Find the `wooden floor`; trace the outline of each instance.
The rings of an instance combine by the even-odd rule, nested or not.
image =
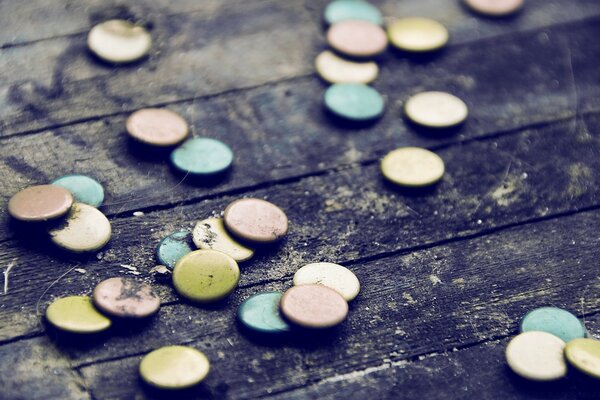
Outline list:
[[[530,0],[518,17],[499,21],[474,16],[453,0],[374,0],[386,16],[424,15],[439,19],[451,30],[449,47],[436,57],[415,59],[389,51],[380,59],[381,75],[374,85],[387,99],[386,115],[374,126],[356,129],[337,125],[322,112],[323,84],[313,72],[313,59],[325,46],[321,16],[326,0],[159,0],[117,1],[3,0],[0,11],[0,269],[9,271],[6,293],[0,288],[0,399],[106,399],[175,398],[143,387],[136,372],[140,359],[146,352],[166,344],[189,344],[208,354],[213,369],[204,383],[179,398],[390,399],[598,399],[599,386],[575,374],[554,385],[534,385],[516,378],[505,366],[503,351],[525,311],[545,304],[566,308],[583,318],[590,334],[600,336],[600,3],[596,0]],[[153,249],[163,236],[223,210],[230,201],[245,196],[266,198],[282,207],[292,221],[287,241],[244,265],[239,287],[226,303],[206,310],[180,301],[168,282],[157,282],[148,272],[155,264]],[[294,271],[315,260],[339,262],[356,272],[363,291],[352,304],[348,321],[329,335],[266,342],[244,335],[234,321],[238,304],[255,292],[290,288]],[[88,173],[104,183],[107,197],[104,209],[115,231],[109,245],[99,253],[79,258],[56,252],[42,236],[26,232],[7,218],[6,201],[18,190],[70,173]],[[75,340],[48,331],[40,316],[53,298],[87,293],[104,278],[132,274],[123,265],[132,266],[161,293],[164,303],[159,315],[145,326],[121,327],[98,337]],[[209,184],[184,180],[170,169],[165,154],[143,154],[125,137],[124,121],[132,111],[145,106],[165,106],[182,114],[191,124],[194,135],[215,137],[229,144],[235,152],[235,167],[225,179]],[[86,50],[86,33],[94,23],[113,17],[132,17],[150,26],[155,42],[149,59],[136,65],[115,68],[97,62]],[[439,186],[425,193],[404,193],[382,182],[377,160],[388,151],[405,144],[433,148],[446,161],[447,173]],[[471,115],[465,127],[451,135],[427,135],[408,126],[402,119],[402,102],[422,90],[448,90],[467,101]]]

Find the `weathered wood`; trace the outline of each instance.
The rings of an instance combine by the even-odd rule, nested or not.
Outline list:
[[[600,276],[596,264],[599,255],[600,189],[599,175],[600,75],[596,62],[600,57],[600,3],[594,0],[529,0],[523,14],[504,20],[476,18],[456,2],[376,0],[387,16],[425,15],[440,19],[451,29],[452,45],[436,57],[416,60],[390,51],[379,60],[382,71],[375,85],[389,100],[384,120],[373,126],[351,130],[330,121],[322,111],[320,94],[325,87],[312,73],[314,55],[325,47],[321,17],[326,0],[312,1],[122,1],[48,2],[3,1],[0,5],[0,176],[0,248],[0,267],[11,265],[7,294],[0,294],[0,385],[3,398],[174,398],[142,386],[136,374],[141,355],[163,344],[186,343],[207,352],[214,365],[208,380],[197,389],[174,396],[184,398],[243,398],[274,395],[279,398],[465,398],[593,398],[598,389],[573,377],[554,386],[532,386],[514,378],[504,366],[502,351],[525,311],[550,303],[585,316],[590,333],[600,335]],[[117,326],[107,334],[84,338],[65,337],[39,323],[36,304],[42,312],[53,297],[88,293],[99,280],[131,272],[121,265],[134,266],[148,282],[155,244],[165,235],[221,210],[229,201],[242,196],[265,197],[283,207],[291,219],[290,236],[277,248],[267,249],[242,267],[242,283],[229,300],[208,310],[180,301],[168,282],[153,284],[166,302],[157,317],[142,326]],[[256,291],[288,288],[296,268],[311,261],[340,261],[358,273],[363,288],[346,323],[328,335],[290,338],[279,343],[259,341],[239,331],[234,314],[239,303]],[[80,258],[58,252],[39,235],[9,223],[5,211],[6,199],[22,187],[76,171],[94,175],[106,185],[114,238],[104,251]],[[193,134],[221,138],[235,148],[236,168],[219,183],[183,182],[170,170],[163,154],[149,154],[128,142],[122,128],[128,111],[148,104],[167,104],[192,122]],[[85,48],[85,31],[96,21],[115,16],[133,17],[149,24],[156,41],[151,59],[131,67],[113,68],[90,59]],[[448,173],[439,186],[424,192],[405,192],[384,183],[375,160],[394,147],[411,144],[434,148],[446,161]],[[453,135],[425,136],[401,120],[401,102],[414,92],[427,89],[449,90],[466,99],[472,112],[468,124]],[[141,209],[147,214],[133,218],[130,212]]]
[[[0,346],[0,386],[1,390],[0,397],[7,400],[42,400],[55,399],[76,400],[91,399],[79,374],[72,369],[69,362],[59,350],[55,349],[51,341],[46,337],[32,339]]]
[[[384,183],[376,164],[360,165],[323,175],[310,177],[284,185],[263,188],[243,194],[249,196],[267,198],[284,208],[291,221],[291,233],[282,247],[251,260],[245,268],[241,283],[245,285],[288,276],[305,263],[326,260],[347,262],[384,253],[394,252],[487,231],[507,225],[600,205],[600,160],[596,157],[599,138],[590,134],[582,123],[576,128],[568,121],[541,128],[446,148],[439,151],[447,165],[447,174],[442,183],[429,193],[404,193]],[[159,209],[140,217],[113,218],[113,240],[104,252],[102,260],[96,260],[94,255],[80,261],[90,273],[83,275],[74,273],[50,290],[49,295],[88,291],[101,279],[124,271],[119,264],[134,265],[145,273],[154,265],[154,247],[162,237],[175,230],[192,227],[195,222],[220,211],[239,195],[233,194],[164,210]],[[74,264],[39,241],[12,240],[1,244],[0,261],[4,266],[14,261],[16,266],[11,274],[11,290],[0,313],[0,321],[10,321],[11,325],[0,324],[1,337],[5,339],[39,330],[32,310],[44,288]],[[584,118],[589,126],[598,126],[600,114]],[[23,309],[31,310],[29,314],[22,314]]]
[[[241,300],[260,290],[288,288],[290,281],[237,290],[230,301],[218,310],[204,310],[182,304],[165,307],[156,322],[138,334],[114,336],[84,347],[66,343],[61,345],[63,350],[70,353],[75,365],[82,365],[81,372],[89,382],[92,393],[98,398],[129,397],[143,392],[143,388],[124,384],[134,382],[139,356],[97,364],[98,360],[145,352],[163,344],[186,342],[206,352],[213,361],[214,368],[202,390],[217,398],[248,398],[288,389],[384,364],[395,363],[403,364],[422,357],[513,335],[523,314],[532,308],[549,304],[588,314],[586,321],[593,334],[600,319],[600,299],[594,295],[600,285],[594,261],[598,256],[600,236],[588,228],[600,220],[600,213],[594,212],[509,229],[498,233],[398,256],[380,259],[351,266],[363,284],[363,290],[352,306],[348,321],[340,329],[325,337],[291,339],[281,344],[257,343],[242,335],[234,321],[235,307]],[[481,386],[492,385],[505,377],[494,377],[489,369]],[[503,364],[503,360],[489,357],[483,363]],[[519,391],[518,385],[508,389]]]
[[[243,2],[233,9],[221,10],[204,21],[197,14],[181,14],[171,17],[161,15],[154,28],[158,44],[147,62],[130,67],[110,68],[91,59],[85,48],[85,37],[64,38],[1,50],[0,65],[8,77],[0,81],[0,134],[7,135],[118,113],[125,113],[143,106],[173,102],[310,74],[315,53],[325,46],[320,24],[305,11],[301,3],[262,2]],[[532,36],[528,31],[520,35],[526,37],[523,49],[513,43],[507,54],[481,58],[484,46],[496,46],[495,39],[473,46],[470,42],[442,55],[439,61],[418,64],[416,69],[403,58],[387,53],[382,63],[393,68],[378,81],[377,88],[389,85],[387,93],[408,94],[400,89],[408,85],[422,87],[442,85],[459,91],[484,91],[486,84],[498,88],[486,74],[496,75],[501,67],[508,83],[529,84],[532,75],[538,77],[558,59],[560,65],[569,65],[568,40],[556,38],[541,28],[540,34]],[[549,109],[565,102],[563,91],[572,79],[568,68],[565,73],[542,82],[519,95],[521,108],[531,103],[543,93],[547,101],[539,105]],[[598,36],[597,24],[584,22],[591,31],[570,44],[582,46],[589,58],[598,53],[598,44],[592,38]],[[436,63],[462,56],[471,57],[449,69]],[[479,72],[475,77],[460,70],[450,81],[448,71],[470,67]],[[549,61],[542,69],[532,67],[535,54]],[[478,68],[485,59],[489,62],[502,63],[506,66],[495,65],[490,70]],[[600,15],[600,3],[593,7],[590,2],[589,15]],[[506,47],[511,38],[504,36],[497,39],[500,47]],[[528,113],[528,109],[513,109],[513,114]],[[559,114],[570,108],[555,108],[554,114]],[[496,90],[494,94],[504,101],[503,92]],[[411,79],[397,79],[398,76],[411,76]],[[421,75],[417,72],[423,68],[428,70]],[[517,65],[519,61],[528,61],[522,66]],[[562,31],[573,29],[565,26]],[[551,93],[559,93],[558,99]]]
[[[505,363],[504,352],[507,340],[489,342],[463,350],[429,354],[415,361],[385,362],[379,365],[341,375],[331,376],[309,387],[281,393],[268,398],[277,399],[324,399],[356,398],[445,399],[452,398],[489,400],[506,399],[525,399],[538,398],[591,400],[596,399],[600,388],[596,382],[573,372],[566,378],[555,383],[539,383],[529,382],[519,378],[509,370]]]
[[[145,156],[128,141],[123,130],[125,115],[5,140],[2,146],[8,156],[0,164],[0,172],[13,175],[13,179],[0,182],[0,206],[11,195],[28,184],[46,182],[59,176],[76,171],[93,175],[107,187],[107,213],[125,212],[194,199],[264,183],[320,172],[340,165],[371,160],[400,145],[416,145],[436,148],[551,120],[575,116],[577,110],[583,112],[600,109],[600,72],[588,61],[600,58],[600,43],[593,39],[600,29],[579,25],[568,32],[568,40],[575,44],[568,49],[564,30],[542,34],[554,39],[540,44],[540,36],[521,36],[519,48],[511,40],[495,43],[495,57],[478,61],[486,45],[474,45],[454,50],[432,64],[413,64],[391,57],[384,66],[379,89],[388,95],[389,109],[382,121],[374,127],[353,131],[332,123],[322,110],[320,93],[323,86],[314,77],[169,107],[184,115],[192,124],[195,134],[216,137],[230,144],[236,153],[236,164],[231,175],[217,185],[177,184],[182,177],[169,169],[166,155]],[[425,89],[449,90],[465,98],[471,107],[471,119],[458,134],[439,137],[419,134],[401,120],[402,101],[410,94]],[[499,68],[507,78],[500,93],[493,81]],[[550,61],[543,69],[529,67],[541,56]],[[397,68],[412,79],[396,80]],[[449,81],[447,73],[457,77]],[[513,99],[524,99],[517,104]]]

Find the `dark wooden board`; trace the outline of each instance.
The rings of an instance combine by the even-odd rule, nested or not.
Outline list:
[[[281,247],[249,262],[242,277],[242,284],[288,276],[305,263],[322,259],[347,262],[384,253],[396,252],[479,233],[505,226],[598,206],[600,202],[597,149],[599,137],[588,134],[582,122],[577,130],[570,120],[545,127],[441,149],[439,153],[446,161],[448,168],[445,180],[430,193],[405,193],[387,185],[380,176],[377,164],[358,166],[243,193],[248,196],[267,198],[285,209],[293,226],[288,239]],[[79,290],[90,290],[101,277],[126,271],[119,264],[134,265],[145,273],[154,265],[154,246],[165,236],[175,230],[192,228],[196,221],[222,211],[238,194],[230,195],[148,213],[141,217],[128,216],[113,219],[113,241],[103,252],[102,260],[97,260],[94,254],[87,258],[78,259],[60,258],[40,240],[28,246],[26,241],[16,239],[0,244],[3,249],[1,258],[5,264],[15,262],[18,266],[12,271],[12,293],[0,315],[7,323],[4,340],[16,334],[25,334],[39,328],[33,311],[41,291],[40,283],[49,284],[78,261],[91,271],[89,275],[70,274],[69,279],[76,279]],[[50,294],[64,293],[70,281],[53,287]],[[600,118],[598,113],[583,119],[594,126]],[[24,304],[32,312],[22,314]],[[31,296],[31,289],[36,289],[37,296]],[[11,232],[18,232],[13,223]]]
[[[588,60],[600,57],[600,44],[593,38],[600,33],[600,24],[596,24],[591,36],[588,22],[511,38],[502,38],[494,42],[495,56],[480,61],[480,53],[491,44],[486,42],[453,49],[431,63],[417,64],[392,56],[384,61],[381,79],[375,84],[388,98],[388,111],[380,123],[369,129],[349,130],[334,124],[323,112],[320,93],[325,86],[314,77],[198,100],[192,103],[170,106],[191,121],[195,135],[216,137],[230,144],[236,153],[236,166],[228,178],[216,185],[206,185],[188,180],[180,185],[182,176],[172,172],[165,161],[169,154],[148,155],[128,141],[124,129],[125,115],[7,139],[3,143],[7,156],[0,165],[1,172],[14,175],[13,179],[0,183],[0,204],[26,184],[46,182],[76,169],[83,173],[90,173],[106,185],[108,196],[104,211],[110,214],[167,206],[179,201],[197,201],[207,196],[270,182],[323,172],[342,165],[371,161],[398,145],[416,145],[437,148],[566,118],[600,108],[600,72]],[[439,137],[419,135],[402,120],[401,103],[411,94],[424,89],[450,90],[466,99],[473,110],[471,120],[457,134]],[[493,82],[497,68],[505,72],[501,92]],[[547,61],[543,69],[530,67],[540,55]],[[7,238],[6,226],[0,226],[0,237]],[[557,38],[540,44],[540,36]],[[397,79],[398,73],[411,79]],[[523,99],[516,105],[512,100],[516,98]],[[39,150],[40,140],[46,145]]]
[[[543,304],[564,307],[583,317],[591,335],[600,335],[600,275],[596,264],[599,254],[600,189],[598,129],[600,125],[600,3],[593,0],[529,0],[522,14],[505,20],[478,18],[453,1],[441,4],[435,0],[376,1],[388,18],[413,14],[436,17],[450,27],[452,44],[438,56],[422,60],[388,51],[380,60],[381,75],[374,85],[387,97],[386,115],[376,126],[348,129],[325,116],[320,99],[325,86],[313,73],[313,58],[324,46],[321,13],[327,1],[261,1],[53,2],[3,2],[0,6],[0,186],[0,267],[12,265],[6,295],[0,290],[0,399],[243,398],[263,396],[279,398],[594,398],[599,388],[576,374],[555,385],[532,385],[515,378],[506,368],[502,352],[524,312]],[[225,303],[206,309],[180,301],[168,282],[151,278],[155,246],[164,235],[219,212],[231,201],[242,196],[264,197],[283,207],[291,220],[290,236],[279,246],[264,251],[243,266],[240,287]],[[349,320],[330,334],[292,337],[279,342],[265,342],[241,332],[235,321],[235,308],[247,297],[262,290],[285,290],[298,267],[313,261],[338,261],[355,271],[362,283],[362,293],[352,305]],[[7,199],[22,187],[73,172],[89,173],[104,182],[108,196],[104,209],[113,224],[113,240],[103,251],[79,258],[60,253],[48,244],[43,231],[33,232],[8,220],[5,209]],[[164,304],[158,316],[142,326],[118,327],[99,337],[70,338],[49,329],[38,316],[53,298],[71,294],[88,294],[98,281],[116,275],[131,275],[130,265],[160,292]],[[221,180],[212,183],[184,180],[168,168],[167,153],[149,153],[128,141],[123,131],[124,120],[134,108],[165,104],[191,122],[193,135],[217,137],[229,143],[236,153],[235,169]],[[141,384],[136,371],[141,356],[160,345],[186,343],[205,351],[214,365],[208,380],[197,389],[176,395],[153,391]],[[148,61],[119,69],[98,63],[85,50],[85,32],[96,22],[109,17],[128,17],[150,26],[156,43]],[[383,182],[376,162],[384,153],[403,144],[433,148],[446,161],[447,176],[430,191],[405,192]],[[410,94],[427,89],[448,90],[464,98],[472,111],[467,125],[449,135],[425,135],[402,121],[401,104]]]

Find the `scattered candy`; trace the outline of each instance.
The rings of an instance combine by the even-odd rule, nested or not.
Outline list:
[[[330,46],[335,50],[347,56],[354,57],[373,57],[380,54],[386,49],[388,40],[384,30],[378,25],[371,22],[360,20],[347,20],[336,23],[330,27],[327,33],[327,40]]]
[[[236,287],[239,281],[240,271],[237,262],[232,258],[224,253],[214,250],[196,250],[182,257],[177,263],[172,274],[174,287],[180,295],[190,300],[201,303],[205,303],[214,302],[222,299],[229,295]]]
[[[103,331],[107,329],[111,326],[111,321],[95,309],[90,298],[86,296],[70,296],[55,300],[46,310],[46,318],[52,325],[61,330],[73,333],[95,333]]]
[[[532,331],[522,333],[512,339],[509,343],[506,350],[506,359],[510,368],[517,374],[524,378],[537,381],[546,381],[555,380],[564,377],[568,371],[564,360],[563,351],[565,347],[565,342],[559,338],[551,334],[544,332]]]
[[[262,292],[254,295],[245,300],[238,308],[238,319],[247,328],[259,333],[274,334],[284,333],[289,331],[290,327],[282,318],[279,311],[279,303],[283,293],[277,292]]]
[[[570,341],[565,348],[565,356],[570,365],[576,368],[580,371],[596,379],[600,379],[600,341],[589,338],[581,338]]]
[[[366,84],[374,81],[377,77],[379,69],[375,62],[356,62],[344,60],[333,53],[329,51],[323,51],[317,57],[315,61],[316,70],[321,78],[330,83],[357,83]]]
[[[159,243],[156,249],[156,256],[159,262],[172,269],[173,269],[178,260],[187,254],[193,251],[190,241],[190,233],[186,231],[178,231],[167,236]]]
[[[436,154],[426,149],[415,147],[403,147],[392,151],[385,156],[381,162],[381,170],[385,178],[394,183],[402,186],[411,187],[421,187],[431,185],[439,181],[444,174],[445,169],[443,160]]]
[[[419,125],[430,128],[449,128],[463,123],[467,117],[468,113],[468,109],[466,105],[462,100],[455,96],[444,92],[431,91],[417,94],[409,98],[405,104],[404,109],[406,116],[413,122]]]
[[[81,203],[74,203],[65,221],[57,227],[49,230],[51,240],[58,246],[62,248],[76,253],[94,251],[103,247],[111,239],[111,225],[109,221],[103,213],[94,207]]]
[[[115,277],[100,282],[95,288],[93,292],[92,298],[96,307],[104,313],[115,317],[124,318],[144,318],[153,315],[159,310],[160,304],[160,298],[152,289],[149,285],[134,279],[127,278]]]
[[[383,114],[385,102],[382,96],[374,89],[368,86],[361,84],[344,83],[342,84],[334,84],[327,89],[324,96],[324,101],[326,109],[336,116],[356,122],[373,120],[379,117]]]
[[[156,146],[173,146],[183,141],[188,135],[189,131],[187,122],[178,114],[167,109],[148,108],[139,110],[131,114],[126,121],[126,127],[127,131],[131,137],[143,143]]]
[[[354,273],[348,269],[340,265],[326,262],[319,262],[306,265],[301,268],[294,274],[293,281],[293,285],[320,284],[326,286],[338,292],[347,301],[353,300],[358,294],[360,290],[360,285],[359,281]]]
[[[483,15],[495,17],[500,17],[510,15],[515,13],[521,9],[524,3],[524,0],[464,0],[465,4],[472,10]]]
[[[221,173],[230,167],[233,161],[233,154],[230,148],[222,142],[215,139],[207,138],[194,138],[186,141],[171,153],[171,162],[180,171],[194,175],[211,175]]]
[[[280,303],[280,309],[285,318],[296,325],[306,328],[313,328],[318,329],[329,328],[337,325],[344,321],[348,313],[348,304],[340,294],[334,290],[322,285],[311,284],[313,285],[305,285],[295,286],[286,291],[282,297]]]
[[[141,378],[148,384],[155,387],[163,389],[185,389],[196,385],[202,381],[207,375],[210,369],[210,364],[208,358],[201,352],[193,348],[186,346],[166,346],[155,350],[147,354],[142,360],[140,364],[139,370]]]
[[[521,332],[536,331],[541,331],[553,334],[568,343],[572,340],[585,337],[586,333],[584,326],[575,315],[565,310],[554,307],[542,307],[529,312],[525,316],[522,321],[520,326]]]
[[[398,49],[411,52],[428,52],[437,50],[445,46],[448,41],[449,35],[447,29],[440,23],[432,19],[417,17],[399,19],[390,24],[387,30],[390,43]]]
[[[17,193],[9,200],[8,207],[9,214],[14,218],[21,221],[33,222],[48,221],[65,215],[72,207],[74,200],[72,195],[67,189],[53,185],[38,185],[26,188]]]
[[[221,218],[208,218],[197,223],[192,233],[194,244],[200,249],[211,249],[220,251],[230,256],[236,261],[241,262],[248,260],[255,254],[253,250],[241,244],[231,237],[227,231]]]
[[[133,24],[124,20],[110,20],[101,23],[93,27],[88,34],[87,43],[90,50],[100,58],[111,63],[127,63],[136,61],[147,55],[151,47],[152,41],[151,36],[145,28]]]
[[[328,4],[324,12],[324,19],[329,24],[333,24],[341,21],[350,20],[364,20],[375,24],[382,25],[383,23],[383,19],[379,10],[374,6],[367,2],[360,0],[335,0]]]
[[[101,184],[92,178],[85,175],[77,174],[71,174],[59,178],[50,183],[64,188],[71,192],[76,202],[83,203],[96,208],[100,207],[104,199],[104,190]]]
[[[284,212],[277,206],[265,200],[253,198],[244,198],[233,202],[224,210],[224,223],[228,230],[237,237],[243,240],[259,243],[271,243],[279,240],[287,233],[288,227],[288,219]]]

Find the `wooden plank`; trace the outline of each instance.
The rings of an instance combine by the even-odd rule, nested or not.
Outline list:
[[[483,400],[547,398],[557,399],[595,399],[598,395],[598,384],[591,379],[572,372],[567,378],[554,383],[536,383],[521,379],[511,372],[506,365],[504,355],[507,340],[495,341],[458,351],[430,354],[414,361],[385,362],[379,365],[342,375],[332,376],[311,386],[267,397],[274,399],[321,399],[358,398],[402,398],[409,399],[418,398],[437,399],[462,398],[475,398]]]
[[[312,77],[301,80],[224,95],[169,107],[181,113],[191,122],[196,135],[216,137],[231,145],[236,154],[236,164],[231,175],[214,186],[190,182],[178,185],[182,176],[173,173],[167,165],[167,154],[145,155],[128,141],[123,130],[125,115],[8,139],[2,143],[8,156],[0,164],[0,171],[15,178],[0,182],[0,206],[14,193],[32,183],[44,183],[61,175],[76,172],[92,174],[106,186],[109,206],[104,208],[107,213],[126,212],[195,199],[274,181],[322,172],[340,165],[374,160],[397,146],[414,145],[436,148],[554,119],[572,117],[577,113],[600,109],[600,72],[588,61],[600,56],[600,45],[589,32],[600,30],[585,24],[568,32],[577,52],[569,53],[563,42],[563,32],[547,33],[554,39],[541,46],[537,37],[522,37],[518,48],[511,40],[496,43],[494,57],[476,62],[485,45],[466,47],[445,55],[439,64],[410,65],[398,59],[389,60],[394,66],[385,63],[379,89],[388,95],[389,109],[382,121],[373,127],[353,131],[332,123],[322,110],[320,94],[323,85]],[[451,90],[467,100],[471,108],[471,119],[458,134],[439,137],[419,134],[401,120],[402,99],[423,89]],[[502,69],[507,78],[502,91],[498,91],[493,78]],[[527,68],[534,62],[529,54],[549,60],[545,68]],[[397,68],[412,76],[410,80],[396,80]],[[573,82],[573,70],[579,87],[576,92]],[[513,99],[522,99],[517,107]],[[456,77],[447,80],[448,73]]]
[[[599,138],[590,134],[582,123],[576,131],[570,121],[543,128],[442,149],[439,153],[447,163],[447,175],[438,187],[427,193],[408,193],[399,191],[383,182],[376,164],[360,165],[324,175],[310,177],[278,186],[269,186],[243,194],[267,199],[283,207],[291,221],[291,232],[280,248],[262,254],[245,267],[241,283],[245,285],[287,277],[304,263],[326,260],[346,262],[476,234],[508,225],[597,206],[600,202],[600,160],[596,157]],[[154,247],[162,237],[175,230],[192,227],[196,221],[219,212],[240,195],[233,194],[167,209],[158,209],[141,217],[113,218],[113,238],[100,261],[93,256],[79,259],[58,254],[41,239],[31,240],[31,230],[26,231],[23,240],[0,243],[0,265],[15,263],[11,276],[11,289],[0,312],[1,325],[0,338],[4,339],[39,331],[33,310],[44,288],[78,262],[90,273],[82,275],[73,273],[50,290],[47,295],[89,291],[101,278],[124,272],[119,264],[134,265],[145,274],[154,264]],[[586,119],[588,126],[598,126],[600,115],[590,115]]]
[[[157,15],[152,32],[156,42],[147,61],[138,64],[116,68],[98,62],[91,57],[86,47],[84,35],[61,38],[0,50],[0,69],[5,72],[0,80],[1,128],[6,135],[8,127],[17,125],[19,131],[50,126],[60,123],[114,113],[145,105],[196,97],[241,87],[258,85],[307,73],[310,64],[307,59],[312,43],[311,38],[317,35],[317,27],[309,22],[300,3],[269,1],[240,2],[238,7],[220,9],[214,14],[178,14],[174,16]],[[263,51],[266,43],[271,51]]]
[[[0,68],[6,72],[6,79],[0,79],[0,135],[9,135],[92,119],[99,116],[122,114],[144,106],[187,100],[235,89],[250,87],[311,74],[314,55],[324,44],[321,28],[297,3],[243,2],[241,6],[201,21],[197,15],[184,14],[156,22],[155,30],[160,44],[147,62],[130,67],[110,68],[91,59],[85,49],[84,37],[64,38],[0,50]],[[581,46],[581,54],[592,58],[600,46],[590,38],[598,36],[598,24],[587,20],[556,28],[542,28],[533,36],[529,31],[516,36],[519,40],[506,36],[473,45],[469,43],[455,46],[432,62],[412,64],[390,52],[381,59],[384,70],[376,85],[386,94],[401,95],[398,99],[390,99],[396,106],[408,93],[406,88],[449,87],[468,98],[467,93],[485,91],[486,85],[498,89],[489,76],[496,77],[502,63],[508,88],[517,82],[525,85],[519,95],[523,108],[509,108],[517,117],[526,115],[534,100],[545,94],[543,108],[553,109],[556,117],[568,110],[569,84],[572,80],[567,39],[557,39],[553,34],[568,35],[573,28],[580,33],[570,46]],[[547,68],[564,72],[548,80],[542,80]],[[485,55],[484,51],[498,48],[507,51]],[[549,60],[544,66],[534,68],[540,59]],[[504,101],[505,92],[496,90],[494,94]],[[474,76],[468,74],[465,68],[479,72]],[[447,61],[458,60],[462,63],[446,65]],[[598,11],[590,15],[600,15],[600,4],[596,3]],[[584,33],[580,31],[582,24],[590,30]],[[493,69],[481,68],[482,61]],[[320,100],[312,91],[309,98]],[[411,76],[411,79],[397,79],[398,76]],[[448,71],[456,73],[450,81]],[[584,84],[595,84],[597,79]],[[530,86],[534,81],[540,86]]]
[[[95,0],[73,1],[47,0],[31,0],[24,3],[17,0],[5,0],[0,3],[0,48],[14,46],[23,46],[32,42],[70,35],[85,34],[93,25],[106,19],[117,18],[131,19],[143,23],[152,23],[163,16],[184,13],[197,12],[209,17],[221,9],[239,5],[240,0],[230,0],[226,2],[215,0],[204,0],[200,2],[191,0],[179,0],[174,2],[166,0],[139,0],[135,2],[125,2],[118,0]]]
[[[229,302],[215,310],[200,309],[184,304],[164,307],[157,321],[139,332],[115,335],[99,342],[82,346],[71,342],[58,344],[63,351],[68,352],[88,383],[92,393],[96,398],[131,397],[144,393],[143,387],[134,385],[140,355],[158,346],[173,343],[187,343],[204,351],[213,362],[212,373],[199,391],[207,396],[234,398],[256,397],[288,390],[335,377],[352,376],[353,372],[392,363],[403,365],[413,360],[513,335],[522,316],[532,308],[549,304],[588,314],[585,322],[594,334],[600,322],[600,299],[593,294],[600,288],[600,281],[594,261],[598,257],[600,237],[591,227],[600,221],[600,212],[596,211],[544,222],[516,227],[493,234],[410,253],[352,265],[362,284],[362,292],[352,305],[348,321],[339,329],[329,335],[291,339],[280,343],[259,342],[241,334],[234,321],[235,310],[240,301],[257,291],[288,288],[291,280],[237,290]],[[483,363],[503,363],[502,359],[486,358]],[[467,371],[461,371],[458,379],[468,379]]]
[[[55,399],[76,400],[91,399],[79,374],[71,368],[68,359],[54,347],[51,341],[46,337],[32,339],[0,346],[0,385],[2,392],[0,397],[7,400],[25,399],[30,400],[40,400]]]

